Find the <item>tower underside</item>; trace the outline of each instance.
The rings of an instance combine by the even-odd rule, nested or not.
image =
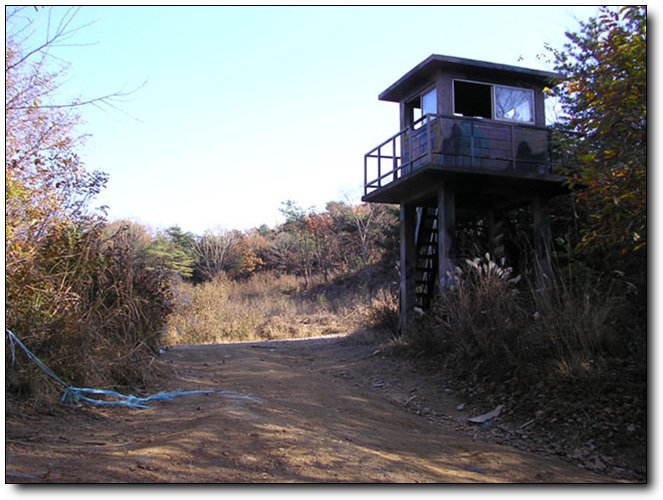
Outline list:
[[[551,276],[549,210],[549,199],[568,192],[562,177],[509,176],[487,172],[458,172],[433,168],[422,168],[363,197],[365,202],[396,203],[400,204],[400,230],[401,234],[400,265],[401,329],[405,328],[408,315],[417,307],[425,310],[430,307],[435,293],[448,287],[455,271],[457,252],[455,234],[458,211],[479,212],[485,214],[491,248],[498,254],[501,250],[501,230],[504,212],[526,206],[531,207],[533,218],[533,237],[536,260],[535,276],[538,282],[542,283]]]

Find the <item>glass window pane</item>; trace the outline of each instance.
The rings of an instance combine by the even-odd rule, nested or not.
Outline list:
[[[429,114],[437,114],[437,107],[436,88],[427,93],[422,96],[422,111],[424,115]]]
[[[533,101],[533,92],[530,90],[496,86],[494,87],[495,101],[495,118],[524,122],[534,122]]]

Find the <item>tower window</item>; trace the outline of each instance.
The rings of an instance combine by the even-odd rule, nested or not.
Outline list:
[[[410,115],[410,123],[416,122],[424,116],[432,114],[437,114],[437,93],[435,88],[432,89],[416,97],[408,102],[408,106]]]
[[[500,119],[524,122],[534,122],[533,111],[533,93],[531,90],[508,87],[494,86],[495,106],[495,118]]]
[[[533,91],[529,89],[492,85],[488,84],[456,80],[454,84],[454,113],[463,116],[530,123],[534,123],[534,106]]]
[[[454,112],[464,116],[473,117],[492,118],[492,87],[489,85],[463,81],[454,81]]]

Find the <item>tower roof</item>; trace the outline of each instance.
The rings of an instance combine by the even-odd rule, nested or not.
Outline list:
[[[477,76],[485,75],[485,77],[516,77],[521,80],[525,80],[545,86],[552,85],[554,81],[562,77],[561,73],[550,72],[469,59],[433,54],[412,69],[378,96],[380,100],[395,102],[400,102],[409,96],[414,91],[429,81],[431,76],[438,70],[468,71]]]

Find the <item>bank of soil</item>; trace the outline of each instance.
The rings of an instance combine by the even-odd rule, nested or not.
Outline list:
[[[600,483],[624,480],[584,469],[554,456],[490,442],[491,428],[501,425],[499,415],[485,424],[469,423],[462,396],[448,391],[437,375],[421,376],[406,360],[386,357],[369,334],[319,339],[173,347],[162,356],[168,371],[153,391],[223,391],[182,396],[169,401],[153,401],[146,410],[118,407],[53,407],[46,416],[7,402],[6,418],[6,482],[127,483],[219,483],[328,482],[469,483],[473,482],[520,483]],[[516,438],[526,440],[527,434],[521,433]]]

